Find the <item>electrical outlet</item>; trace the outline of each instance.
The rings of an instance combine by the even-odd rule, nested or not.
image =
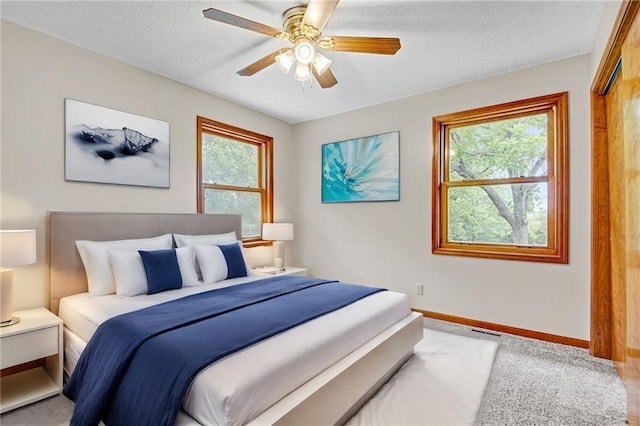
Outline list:
[[[420,283],[416,283],[415,287],[416,295],[423,295],[424,290],[423,286],[424,285]]]

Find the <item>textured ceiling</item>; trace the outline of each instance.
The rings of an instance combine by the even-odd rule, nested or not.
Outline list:
[[[400,37],[402,47],[395,56],[323,51],[333,62],[331,68],[339,83],[332,88],[323,90],[316,84],[303,90],[299,82],[272,66],[250,77],[237,76],[236,71],[289,43],[274,38],[206,19],[202,16],[202,10],[212,7],[278,28],[282,27],[282,11],[302,3],[293,1],[177,1],[73,1],[69,2],[1,1],[2,18],[161,75],[292,123],[297,123],[336,114],[457,84],[590,52],[603,8],[602,1],[407,1],[341,0],[322,34],[329,35]]]

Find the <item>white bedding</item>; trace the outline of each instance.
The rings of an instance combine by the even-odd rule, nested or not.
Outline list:
[[[187,393],[183,402],[183,409],[202,424],[238,425],[247,423],[283,397],[381,332],[410,313],[406,295],[387,291],[378,293],[358,301],[346,307],[294,328],[220,360],[198,374]],[[68,329],[81,339],[87,341],[99,325],[110,317],[206,290],[262,279],[257,277],[249,277],[206,286],[185,288],[147,296],[125,297],[111,296],[91,297],[86,293],[61,298],[59,314]],[[74,350],[66,347],[73,339],[65,339],[65,351],[73,357]],[[75,363],[65,361],[65,368],[72,369]]]

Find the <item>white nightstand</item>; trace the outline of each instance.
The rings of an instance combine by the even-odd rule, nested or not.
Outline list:
[[[14,325],[0,328],[0,368],[3,369],[36,360],[46,358],[46,368],[39,367],[6,376],[0,378],[0,414],[33,402],[61,393],[63,384],[62,377],[63,372],[62,320],[43,307],[14,312],[14,316],[20,317],[21,321]]]
[[[287,266],[283,270],[278,268],[272,267],[260,267],[252,269],[252,273],[259,275],[271,276],[290,275],[307,276],[308,272],[307,268],[296,267],[292,266]]]

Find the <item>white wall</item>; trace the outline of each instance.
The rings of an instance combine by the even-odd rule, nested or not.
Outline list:
[[[2,117],[0,229],[31,228],[37,231],[37,264],[17,269],[14,276],[14,307],[18,309],[48,305],[48,278],[45,263],[45,211],[191,212],[196,212],[196,116],[200,115],[274,137],[275,174],[275,214],[277,220],[291,221],[295,198],[292,171],[286,165],[291,162],[292,127],[284,122],[156,75],[88,51],[6,21],[2,21]],[[64,98],[70,98],[170,122],[171,154],[171,180],[169,189],[71,182],[64,181]],[[257,257],[264,258],[264,249]]]
[[[378,285],[409,294],[412,307],[453,315],[582,339],[589,339],[589,173],[590,163],[589,140],[589,55],[579,57],[420,95],[328,118],[294,126],[294,141],[298,147],[296,181],[297,202],[295,251],[297,264],[307,266],[315,276],[334,277],[346,282]],[[431,255],[431,192],[432,116],[558,92],[569,91],[570,179],[570,264],[563,265]],[[395,130],[400,130],[401,198],[400,202],[321,204],[321,144]],[[415,296],[414,283],[424,283],[424,296]]]

